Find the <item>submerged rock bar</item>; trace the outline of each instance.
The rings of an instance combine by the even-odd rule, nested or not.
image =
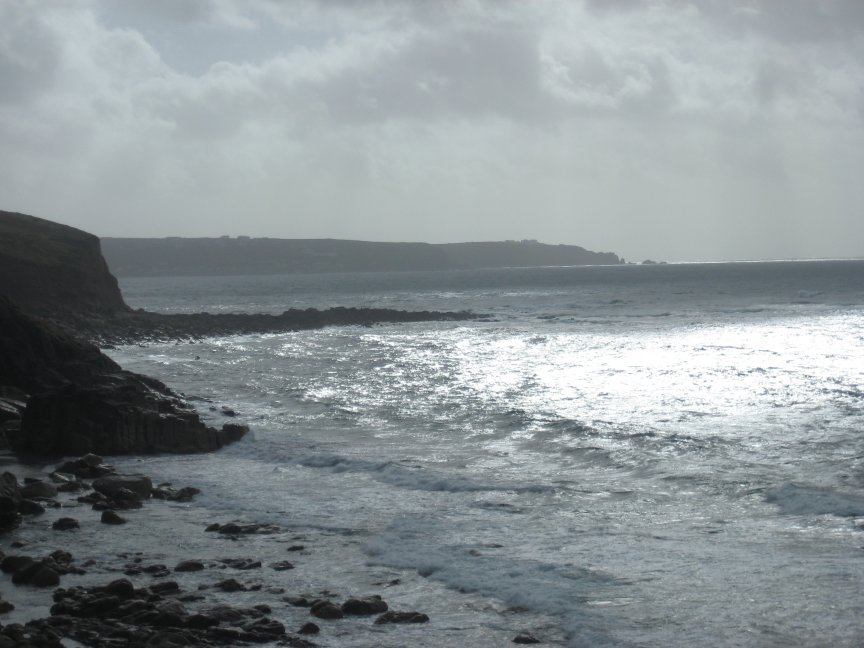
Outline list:
[[[213,314],[205,313],[183,314],[165,314],[140,311],[118,314],[91,323],[90,336],[108,345],[149,341],[162,341],[176,339],[196,339],[237,334],[278,333],[321,328],[328,326],[371,326],[376,324],[439,321],[460,321],[478,319],[477,315],[467,312],[409,311],[375,308],[337,307],[323,310],[310,308],[302,310],[291,309],[279,314],[257,314],[235,313]]]

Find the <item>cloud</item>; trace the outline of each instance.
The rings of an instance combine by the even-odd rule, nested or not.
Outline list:
[[[849,170],[862,167],[863,48],[861,3],[840,0],[775,2],[563,1],[367,2],[296,0],[112,2],[0,3],[0,195],[5,207],[39,212],[105,234],[212,234],[243,229],[254,235],[416,239],[537,238],[619,251],[625,255],[681,258],[700,245],[698,255],[740,256],[774,244],[766,232],[786,224],[799,233],[780,255],[807,249],[807,238],[831,248],[803,207],[819,200],[831,208],[841,250],[862,230],[856,219],[862,193]],[[752,247],[729,236],[702,237],[700,233],[757,220]]]

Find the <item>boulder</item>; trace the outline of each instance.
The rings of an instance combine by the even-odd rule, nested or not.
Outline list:
[[[70,530],[77,529],[80,527],[79,523],[76,519],[68,517],[61,517],[52,524],[52,528],[55,530]]]
[[[145,475],[137,474],[132,475],[110,475],[96,479],[93,483],[93,488],[98,492],[110,499],[148,499],[153,488],[152,480]]]
[[[262,564],[261,561],[249,558],[230,558],[226,559],[222,559],[218,561],[230,568],[241,570],[247,570],[261,568]]]
[[[378,595],[374,595],[362,599],[352,598],[344,602],[341,607],[342,612],[347,615],[369,615],[378,614],[388,611],[388,604]]]
[[[520,633],[513,638],[512,642],[516,644],[538,644],[542,642],[529,633]]]
[[[72,566],[72,556],[67,552],[57,550],[42,560],[36,560],[31,557],[22,555],[5,557],[0,565],[3,572],[12,574],[12,582],[18,585],[26,584],[38,587],[53,587],[59,584],[60,575],[71,573],[84,573]]]
[[[310,608],[310,613],[315,616],[322,619],[331,620],[339,619],[343,618],[344,614],[340,608],[330,601],[322,600],[313,602]]]
[[[45,508],[39,503],[29,499],[23,499],[19,506],[19,512],[23,515],[37,515],[45,513]]]
[[[205,567],[203,563],[199,561],[195,560],[185,560],[180,562],[175,566],[174,571],[177,572],[187,572],[202,571]]]
[[[128,521],[111,509],[107,509],[102,512],[101,518],[101,522],[106,524],[115,525],[119,525],[124,524]]]
[[[33,563],[26,567],[15,572],[12,578],[13,583],[18,584],[26,584],[38,587],[56,587],[60,581],[59,575],[53,567],[45,561],[32,562]]]
[[[40,480],[32,480],[25,483],[19,490],[22,498],[30,499],[37,498],[53,498],[57,496],[58,492],[57,487],[52,483]]]
[[[216,583],[216,587],[222,591],[227,592],[232,592],[245,591],[248,589],[246,587],[234,579],[230,578]]]
[[[429,618],[426,614],[414,611],[407,612],[387,611],[375,620],[375,624],[380,624],[417,623],[425,623],[429,621]]]
[[[23,555],[12,555],[6,556],[0,562],[0,569],[5,573],[14,573],[31,565],[36,562],[32,557]]]
[[[100,456],[89,454],[82,457],[68,461],[56,467],[55,472],[51,474],[53,480],[59,482],[71,482],[77,478],[84,479],[93,479],[116,473],[116,469],[112,466],[103,463]]]
[[[318,634],[320,631],[320,627],[314,623],[310,622],[307,622],[299,629],[298,634],[304,634],[308,635],[313,634]]]

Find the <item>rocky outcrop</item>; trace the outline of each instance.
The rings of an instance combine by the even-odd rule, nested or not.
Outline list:
[[[128,310],[115,279],[102,256],[99,238],[80,230],[36,217],[12,212],[0,211],[0,294],[4,294],[30,313],[58,320],[78,319],[83,315],[104,315]]]
[[[20,436],[9,441],[18,453],[66,455],[90,452],[109,455],[202,452],[218,449],[229,440],[226,434],[203,424],[196,412],[158,383],[137,375],[124,372],[105,383],[87,387],[72,384],[30,398],[22,420]]]
[[[123,370],[94,346],[70,337],[25,314],[7,299],[0,295],[0,385],[10,386],[30,395],[19,424],[5,427],[8,443],[20,455],[67,455],[94,452],[102,454],[138,454],[211,451],[239,438],[246,432],[244,427],[229,423],[220,430],[206,426],[195,411],[161,382]]]
[[[9,299],[0,294],[0,385],[17,388],[25,393],[33,393],[53,388],[63,384],[91,384],[101,377],[122,372],[120,367],[93,345],[76,339],[26,314]]]
[[[165,314],[140,311],[121,314],[100,321],[98,329],[92,332],[92,336],[109,345],[145,341],[161,341],[175,339],[198,339],[217,336],[262,333],[275,333],[322,328],[328,326],[370,326],[382,323],[399,323],[433,321],[461,321],[477,319],[477,315],[466,312],[410,311],[375,308],[335,307],[325,310],[313,309],[290,309],[280,314],[242,313],[219,313]]]

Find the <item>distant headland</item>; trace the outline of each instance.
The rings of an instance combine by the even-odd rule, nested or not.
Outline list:
[[[209,276],[350,272],[456,270],[490,268],[593,265],[616,265],[624,263],[615,253],[594,252],[578,246],[544,244],[533,240],[436,244],[391,242],[374,242],[332,239],[292,239],[237,237],[222,236],[215,238],[101,238],[102,252],[113,274],[120,277],[135,276]]]

